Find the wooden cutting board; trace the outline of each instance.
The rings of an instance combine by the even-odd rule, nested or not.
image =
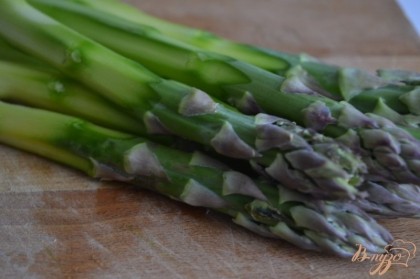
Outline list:
[[[200,208],[193,208],[146,191],[119,184],[94,181],[77,172],[29,154],[0,145],[0,278],[370,278],[369,271],[374,264],[369,262],[354,263],[349,260],[300,250],[285,242],[269,240],[255,235],[236,226],[223,216]],[[390,0],[317,0],[256,1],[252,0],[171,0],[135,1],[130,2],[149,12],[174,21],[206,29],[236,40],[288,51],[309,53],[334,63],[373,70],[380,67],[394,67],[420,71],[420,41],[394,2]],[[415,243],[420,248],[420,220],[397,219],[380,221],[398,238]],[[420,278],[420,256],[410,261],[408,267],[393,266],[382,278]]]

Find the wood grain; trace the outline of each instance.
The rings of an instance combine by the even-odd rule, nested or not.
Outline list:
[[[307,52],[314,55],[321,56],[342,54],[361,55],[420,55],[419,41],[414,30],[403,16],[401,11],[393,0],[316,0],[264,0],[260,1],[248,0],[214,0],[210,1],[182,0],[163,0],[155,1],[127,0],[148,12],[173,21],[205,29],[235,40],[293,52]]]
[[[29,154],[0,145],[0,278],[301,278],[370,278],[371,263],[357,263],[325,255],[300,250],[282,241],[273,241],[255,235],[236,226],[223,216],[200,208],[192,208],[147,191],[120,184],[95,181],[77,172]],[[420,71],[420,42],[392,0],[362,1],[311,0],[262,1],[240,0],[223,1],[185,0],[155,0],[151,1],[129,1],[147,11],[171,20],[210,30],[233,39],[284,50],[307,52],[322,57],[330,62],[373,70],[379,67],[396,67]],[[419,220],[397,219],[380,221],[398,238],[414,242],[420,247]],[[415,257],[408,268],[394,266],[382,278],[420,278],[420,259]]]

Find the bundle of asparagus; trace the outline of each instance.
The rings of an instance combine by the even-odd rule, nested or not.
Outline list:
[[[420,84],[420,74],[403,70],[379,69],[376,76],[360,69],[344,68],[323,63],[315,58],[305,54],[292,54],[234,42],[227,40],[209,32],[179,25],[154,17],[117,0],[98,1],[94,0],[73,0],[73,1],[131,22],[140,24],[150,32],[156,33],[160,32],[165,35],[204,50],[222,54],[247,62],[266,70],[299,82],[312,92],[338,100],[345,100],[364,112],[371,112],[385,117],[402,126],[419,128],[420,122],[420,108],[414,104],[420,102],[420,89],[415,86]],[[46,4],[37,0],[41,8]]]
[[[292,188],[324,198],[355,198],[358,192],[356,187],[360,185],[365,167],[363,163],[346,148],[319,134],[299,127],[286,119],[260,114],[254,117],[245,115],[211,97],[201,90],[173,81],[163,79],[140,65],[119,55],[54,21],[28,5],[23,1],[4,3],[5,8],[0,11],[2,24],[0,28],[6,38],[33,53],[101,94],[130,113],[143,126],[138,128],[149,134],[171,134],[208,146],[222,155],[236,158],[250,160],[253,165],[261,167],[266,174]],[[46,21],[40,23],[40,16]]]
[[[46,70],[46,66],[41,70],[35,68],[34,60],[10,48],[7,44],[3,44],[0,48],[3,54],[12,52],[16,55],[7,55],[9,62],[0,61],[0,99],[11,102],[18,102],[27,105],[77,116],[105,126],[134,134],[151,136],[135,120],[118,110],[104,99],[85,87],[57,73],[49,73],[55,69]],[[420,209],[418,199],[418,187],[411,185],[403,185],[395,184],[385,188],[378,185],[366,182],[359,188],[371,193],[367,196],[356,200],[358,205],[376,214],[391,216],[410,216],[417,215]],[[174,139],[169,137],[164,143],[172,143]],[[162,143],[163,137],[152,138]]]
[[[233,216],[235,222],[262,235],[284,239],[306,249],[323,250],[346,256],[353,255],[357,242],[376,253],[392,240],[390,234],[363,211],[386,216],[418,216],[420,212],[419,188],[420,174],[420,142],[413,137],[418,132],[414,122],[391,121],[374,114],[366,114],[351,105],[358,103],[352,100],[338,102],[325,96],[333,97],[325,84],[336,82],[341,70],[317,62],[303,63],[292,56],[281,76],[224,55],[212,53],[187,44],[195,41],[183,27],[174,27],[184,43],[165,36],[153,28],[138,23],[137,14],[118,2],[79,0],[58,1],[40,0],[5,0],[0,2],[0,37],[0,74],[0,99],[6,102],[17,102],[44,110],[0,103],[0,142],[31,151],[81,170],[92,176],[134,183],[195,206],[205,206]],[[396,83],[395,72],[383,71],[393,81],[374,89],[361,85],[357,94],[385,104],[388,109],[394,104],[412,107],[418,100],[414,75],[400,75]],[[170,147],[172,140],[180,138],[197,143],[202,150],[219,158],[228,157],[248,162],[257,172],[251,178],[197,152],[187,153]],[[335,72],[327,83],[315,82],[316,73]],[[121,13],[132,13],[133,17],[127,20],[120,17]],[[396,125],[409,125],[411,134]],[[168,81],[159,75],[174,79]],[[318,72],[307,70],[320,68]],[[52,110],[63,114],[44,111]]]
[[[16,147],[39,154],[80,170],[94,177],[133,183],[194,206],[204,206],[232,216],[235,223],[264,236],[284,239],[302,248],[320,251],[328,251],[344,257],[352,256],[357,249],[356,244],[362,244],[371,251],[383,252],[383,247],[392,240],[390,234],[373,219],[355,206],[341,202],[313,200],[309,197],[279,185],[277,189],[267,182],[253,180],[245,175],[230,169],[220,163],[197,152],[187,153],[159,145],[139,137],[101,127],[80,119],[52,112],[0,102],[0,141]]]
[[[345,143],[363,158],[368,167],[370,178],[379,183],[393,181],[401,183],[420,183],[420,152],[418,152],[419,143],[416,139],[390,121],[376,115],[364,114],[347,102],[339,102],[322,96],[294,77],[284,78],[233,58],[205,51],[166,37],[145,26],[117,17],[113,17],[106,13],[69,1],[29,0],[37,7],[46,13],[74,29],[128,57],[141,63],[160,75],[200,88],[215,97],[236,107],[243,112],[255,114],[261,111],[286,118],[312,129],[320,131]],[[407,106],[417,107],[418,95],[416,90],[411,90],[406,101]]]
[[[396,185],[399,193],[407,192],[405,184],[419,184],[418,161],[420,154],[416,151],[418,142],[391,122],[373,115],[364,115],[345,102],[338,103],[332,100],[313,95],[301,86],[301,82],[276,76],[245,63],[226,57],[203,51],[160,35],[148,27],[131,22],[70,1],[31,0],[30,2],[75,29],[146,65],[158,73],[194,85],[223,100],[230,103],[247,112],[258,112],[260,108],[303,124],[310,128],[319,129],[345,143],[361,156],[369,169],[368,180],[372,180],[387,191],[396,192],[386,188],[390,185]],[[416,98],[414,94],[414,98],[407,103],[416,103]],[[279,172],[270,171],[274,176]],[[284,91],[277,90],[280,86]],[[415,135],[418,130],[412,130]]]

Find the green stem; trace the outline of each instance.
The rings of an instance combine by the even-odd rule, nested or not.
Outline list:
[[[21,103],[32,106],[68,114],[81,117],[95,123],[99,123],[111,128],[113,127],[123,131],[126,131],[141,135],[147,135],[147,131],[146,127],[122,114],[112,106],[88,90],[79,85],[73,80],[67,80],[58,73],[52,74],[40,70],[36,70],[13,63],[0,61],[0,99]],[[256,161],[262,165],[269,165],[273,159],[268,156],[261,157]],[[173,144],[173,137],[153,137],[153,139],[162,142]],[[166,116],[165,114],[166,110],[162,110],[162,113],[158,115],[161,119],[165,120]],[[59,90],[52,90],[57,88],[57,83],[60,85]],[[360,183],[354,180],[355,185]],[[171,114],[166,117],[170,118]],[[66,83],[62,83],[65,79]]]
[[[174,132],[178,131],[185,137],[191,136],[195,141],[206,144],[212,137],[202,132],[204,127],[200,114],[196,117],[184,117],[177,112],[182,99],[197,90],[175,82],[163,80],[136,62],[129,60],[94,42],[87,39],[75,32],[45,16],[28,5],[22,0],[12,2],[6,1],[0,4],[5,7],[2,9],[1,28],[5,37],[19,44],[29,52],[50,63],[58,69],[75,78],[102,94],[107,98],[127,111],[138,119],[143,120],[147,112],[157,114],[166,109],[167,113],[171,113],[171,127],[175,127]],[[220,104],[215,117],[219,117],[218,121],[224,120],[227,115],[235,114],[233,110]],[[239,124],[254,122],[252,118],[237,114],[236,119],[240,119]],[[204,118],[211,120],[207,128],[212,129],[216,121],[209,118]],[[246,131],[249,127],[245,126],[242,130]],[[19,38],[14,34],[20,34]]]
[[[35,153],[80,170],[94,177],[128,182],[157,192],[166,196],[194,206],[201,206],[220,211],[233,217],[235,223],[262,235],[274,238],[281,238],[305,249],[331,252],[343,257],[350,257],[355,253],[356,243],[361,243],[371,252],[382,252],[384,246],[392,240],[392,236],[382,227],[371,218],[357,208],[348,204],[337,202],[313,201],[305,196],[287,189],[280,185],[276,188],[267,183],[254,181],[243,174],[231,170],[211,159],[197,153],[186,153],[158,145],[138,137],[101,127],[80,119],[52,112],[4,103],[0,101],[0,142]]]
[[[23,102],[30,106],[42,107],[49,110],[56,111],[89,119],[94,122],[100,124],[123,131],[134,133],[138,133],[147,129],[141,123],[115,109],[108,101],[94,94],[87,89],[59,73],[52,74],[48,72],[32,69],[28,66],[18,65],[19,64],[0,61],[0,99],[18,102]]]
[[[292,119],[300,124],[304,122],[302,114],[296,112],[304,109],[316,100],[320,100],[329,104],[332,110],[335,110],[336,104],[328,99],[324,98],[309,96],[302,97],[297,95],[284,93],[278,90],[283,85],[284,78],[261,70],[248,64],[242,63],[228,57],[202,51],[187,44],[175,41],[161,35],[150,28],[115,18],[88,8],[63,1],[29,1],[56,19],[68,25],[87,36],[94,39],[134,60],[138,61],[151,70],[161,75],[199,88],[210,93],[216,98],[233,103],[239,103],[246,98],[245,94],[249,91],[259,106],[264,108],[265,112],[274,114],[280,111],[283,117]],[[277,98],[267,98],[266,95],[275,95]]]
[[[93,0],[72,0],[72,1],[118,17],[141,25],[151,33],[160,33],[200,49],[226,55],[249,63],[279,75],[286,76],[296,67],[300,67],[314,79],[322,89],[317,91],[335,99],[348,101],[364,112],[373,112],[378,99],[382,98],[389,107],[397,113],[419,115],[418,109],[411,109],[410,103],[405,101],[401,97],[415,89],[414,85],[395,85],[396,81],[404,81],[404,77],[409,76],[407,84],[411,84],[410,80],[418,80],[418,74],[413,73],[382,70],[378,73],[386,79],[382,80],[369,73],[353,69],[348,69],[326,64],[306,55],[297,55],[230,41],[208,32],[180,25],[154,17],[117,0],[106,0],[101,2]],[[404,122],[400,124],[419,128],[418,121],[408,123]],[[400,80],[388,80],[397,74]],[[41,3],[40,7],[43,8],[42,0],[35,0],[34,3]],[[415,94],[420,97],[420,92]],[[371,103],[367,107],[366,103]]]
[[[246,116],[234,109],[216,101],[202,91],[177,82],[163,79],[149,71],[141,65],[118,54],[55,21],[21,0],[15,1],[7,0],[0,3],[0,32],[12,43],[21,47],[93,89],[144,123],[149,133],[168,133],[209,146],[221,154],[226,156],[254,161],[263,167],[274,178],[285,181],[283,171],[290,170],[287,184],[291,187],[298,188],[307,193],[313,192],[316,196],[353,197],[357,194],[356,186],[361,183],[360,173],[364,171],[364,165],[350,152],[330,140],[307,131],[301,130],[302,136],[296,133],[297,128],[286,120],[266,120],[258,124],[258,117]],[[206,75],[220,72],[219,63],[216,59],[215,64],[210,60],[205,71]],[[295,104],[308,103],[308,100],[292,94],[288,109],[292,112],[293,99],[297,100]],[[317,145],[327,142],[335,156],[324,155],[325,148],[318,150]],[[331,191],[324,191],[326,186]],[[304,138],[309,135],[310,141]],[[290,149],[297,152],[291,154]],[[235,82],[238,76],[234,74]]]
[[[289,119],[310,128],[322,131],[341,140],[352,147],[354,151],[363,157],[374,177],[382,176],[386,179],[403,183],[420,183],[420,167],[417,162],[420,158],[420,153],[415,153],[415,149],[420,148],[418,141],[404,131],[376,116],[365,115],[346,102],[337,102],[331,99],[317,95],[316,86],[305,80],[305,74],[297,68],[285,79],[256,67],[229,57],[204,51],[162,35],[149,27],[131,22],[73,2],[44,0],[28,0],[44,12],[74,29],[134,60],[138,61],[159,74],[203,89],[213,96],[231,104],[248,113],[256,113],[260,110]],[[345,72],[347,77],[347,86],[360,81],[370,84],[371,79],[361,80],[359,71],[349,70]],[[409,93],[408,100],[417,100],[417,96]]]

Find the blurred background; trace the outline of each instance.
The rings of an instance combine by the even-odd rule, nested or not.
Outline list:
[[[402,9],[419,36],[420,36],[420,1],[416,0],[397,0]]]
[[[320,0],[316,1],[306,0],[264,0],[257,3],[252,0],[233,1],[219,0],[208,1],[182,0],[160,0],[158,5],[153,1],[125,0],[151,13],[173,21],[208,30],[228,38],[292,52],[309,52],[313,55],[320,56],[327,56],[331,54],[394,55],[420,54],[420,44],[418,40],[414,40],[417,36],[416,32],[399,7],[398,3],[404,4],[411,13],[415,13],[414,7],[420,5],[420,1],[416,0],[353,0]],[[416,16],[420,15],[419,8]]]
[[[320,0],[316,1],[308,0],[264,0],[256,2],[252,0],[231,1],[223,0],[204,1],[188,0],[159,0],[159,6],[154,1],[124,0],[133,4],[150,13],[172,21],[207,30],[228,38],[239,41],[289,52],[304,52],[332,63],[353,67],[360,67],[370,70],[375,70],[379,68],[393,68],[402,67],[408,70],[420,71],[420,37],[402,10],[420,20],[420,0]]]

